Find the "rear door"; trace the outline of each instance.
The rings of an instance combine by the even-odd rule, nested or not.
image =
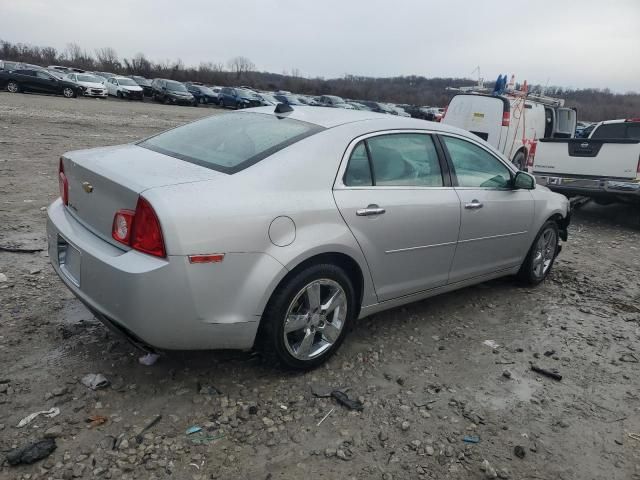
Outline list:
[[[461,202],[461,224],[457,247],[450,275],[450,283],[485,275],[519,265],[523,260],[529,247],[529,231],[533,222],[534,204],[530,191],[511,189],[511,180],[515,173],[501,160],[479,144],[457,136],[443,135],[441,137],[448,153],[455,189]]]
[[[480,95],[466,94],[468,95],[456,95],[451,101],[441,122],[469,131],[496,148],[500,148],[504,129],[503,124],[503,116],[505,112],[509,113],[510,106],[508,101],[500,97],[492,97]]]
[[[362,249],[370,269],[378,298],[382,301],[437,287],[446,284],[458,236],[460,220],[460,203],[450,181],[443,157],[439,153],[439,148],[431,135],[424,133],[400,132],[370,135],[351,144],[346,155],[334,189],[334,195],[338,208]]]

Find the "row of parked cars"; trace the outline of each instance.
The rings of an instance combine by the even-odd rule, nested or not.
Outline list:
[[[0,86],[14,93],[25,91],[60,94],[66,97],[86,96],[98,98],[117,97],[123,99],[144,101],[145,96],[161,103],[193,106],[204,105],[217,105],[224,108],[240,109],[281,103],[292,106],[316,106],[371,111],[393,115],[439,121],[444,110],[437,107],[398,105],[374,101],[345,99],[334,95],[311,96],[292,93],[288,91],[258,91],[248,86],[234,87],[208,86],[198,82],[179,82],[174,80],[158,78],[151,80],[141,76],[123,76],[108,72],[95,71],[90,72],[75,68],[53,65],[46,67],[15,62],[0,62]]]

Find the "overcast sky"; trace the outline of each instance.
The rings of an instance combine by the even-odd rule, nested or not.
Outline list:
[[[574,87],[607,87],[619,92],[640,90],[640,0],[560,0],[512,1],[482,0],[469,1],[447,0],[258,0],[233,1],[200,0],[0,0],[0,39],[65,49],[67,43],[76,42],[88,50],[108,46],[116,49],[121,58],[144,52],[152,61],[181,58],[186,65],[197,65],[202,61],[223,62],[239,54],[250,58],[259,70],[281,72],[296,69],[304,76],[323,76],[327,78],[351,74],[371,76],[389,76],[415,74],[430,77],[476,77],[470,73],[479,65],[486,80],[493,80],[500,73],[514,73],[519,81]]]

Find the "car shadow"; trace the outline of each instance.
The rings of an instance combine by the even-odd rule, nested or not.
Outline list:
[[[572,213],[572,224],[585,222],[598,224],[606,227],[625,228],[637,231],[640,231],[640,204],[630,204],[616,203],[608,205],[599,205],[594,202],[590,202],[576,209]]]

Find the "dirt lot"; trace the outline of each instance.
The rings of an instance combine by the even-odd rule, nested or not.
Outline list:
[[[358,322],[342,347],[326,366],[306,374],[285,373],[263,363],[259,356],[240,352],[175,352],[164,355],[153,367],[138,364],[140,353],[97,323],[55,276],[45,252],[0,254],[0,478],[227,479],[471,479],[494,478],[531,479],[640,479],[640,438],[628,434],[640,432],[640,209],[631,207],[587,205],[575,212],[569,239],[548,282],[535,289],[523,289],[507,278],[390,311]],[[59,194],[56,173],[59,154],[68,150],[127,142],[219,110],[121,102],[0,93],[0,246],[45,248],[45,207]],[[47,436],[54,437],[58,448],[46,459],[28,466],[9,466],[4,458],[11,450]],[[315,398],[311,389],[347,386],[349,395],[364,402],[364,411],[352,413],[329,398]],[[79,381],[87,373],[102,373],[111,381],[110,387],[92,392]],[[39,417],[20,429],[16,426],[24,416],[56,406],[61,413],[53,418]],[[561,382],[531,372],[531,363],[561,372]],[[157,414],[163,417],[137,441],[135,437]],[[106,423],[92,427],[86,421],[92,415],[106,416]],[[201,432],[185,435],[190,426],[203,427]],[[464,436],[478,436],[478,443],[465,443]],[[493,339],[496,349],[482,343]]]

